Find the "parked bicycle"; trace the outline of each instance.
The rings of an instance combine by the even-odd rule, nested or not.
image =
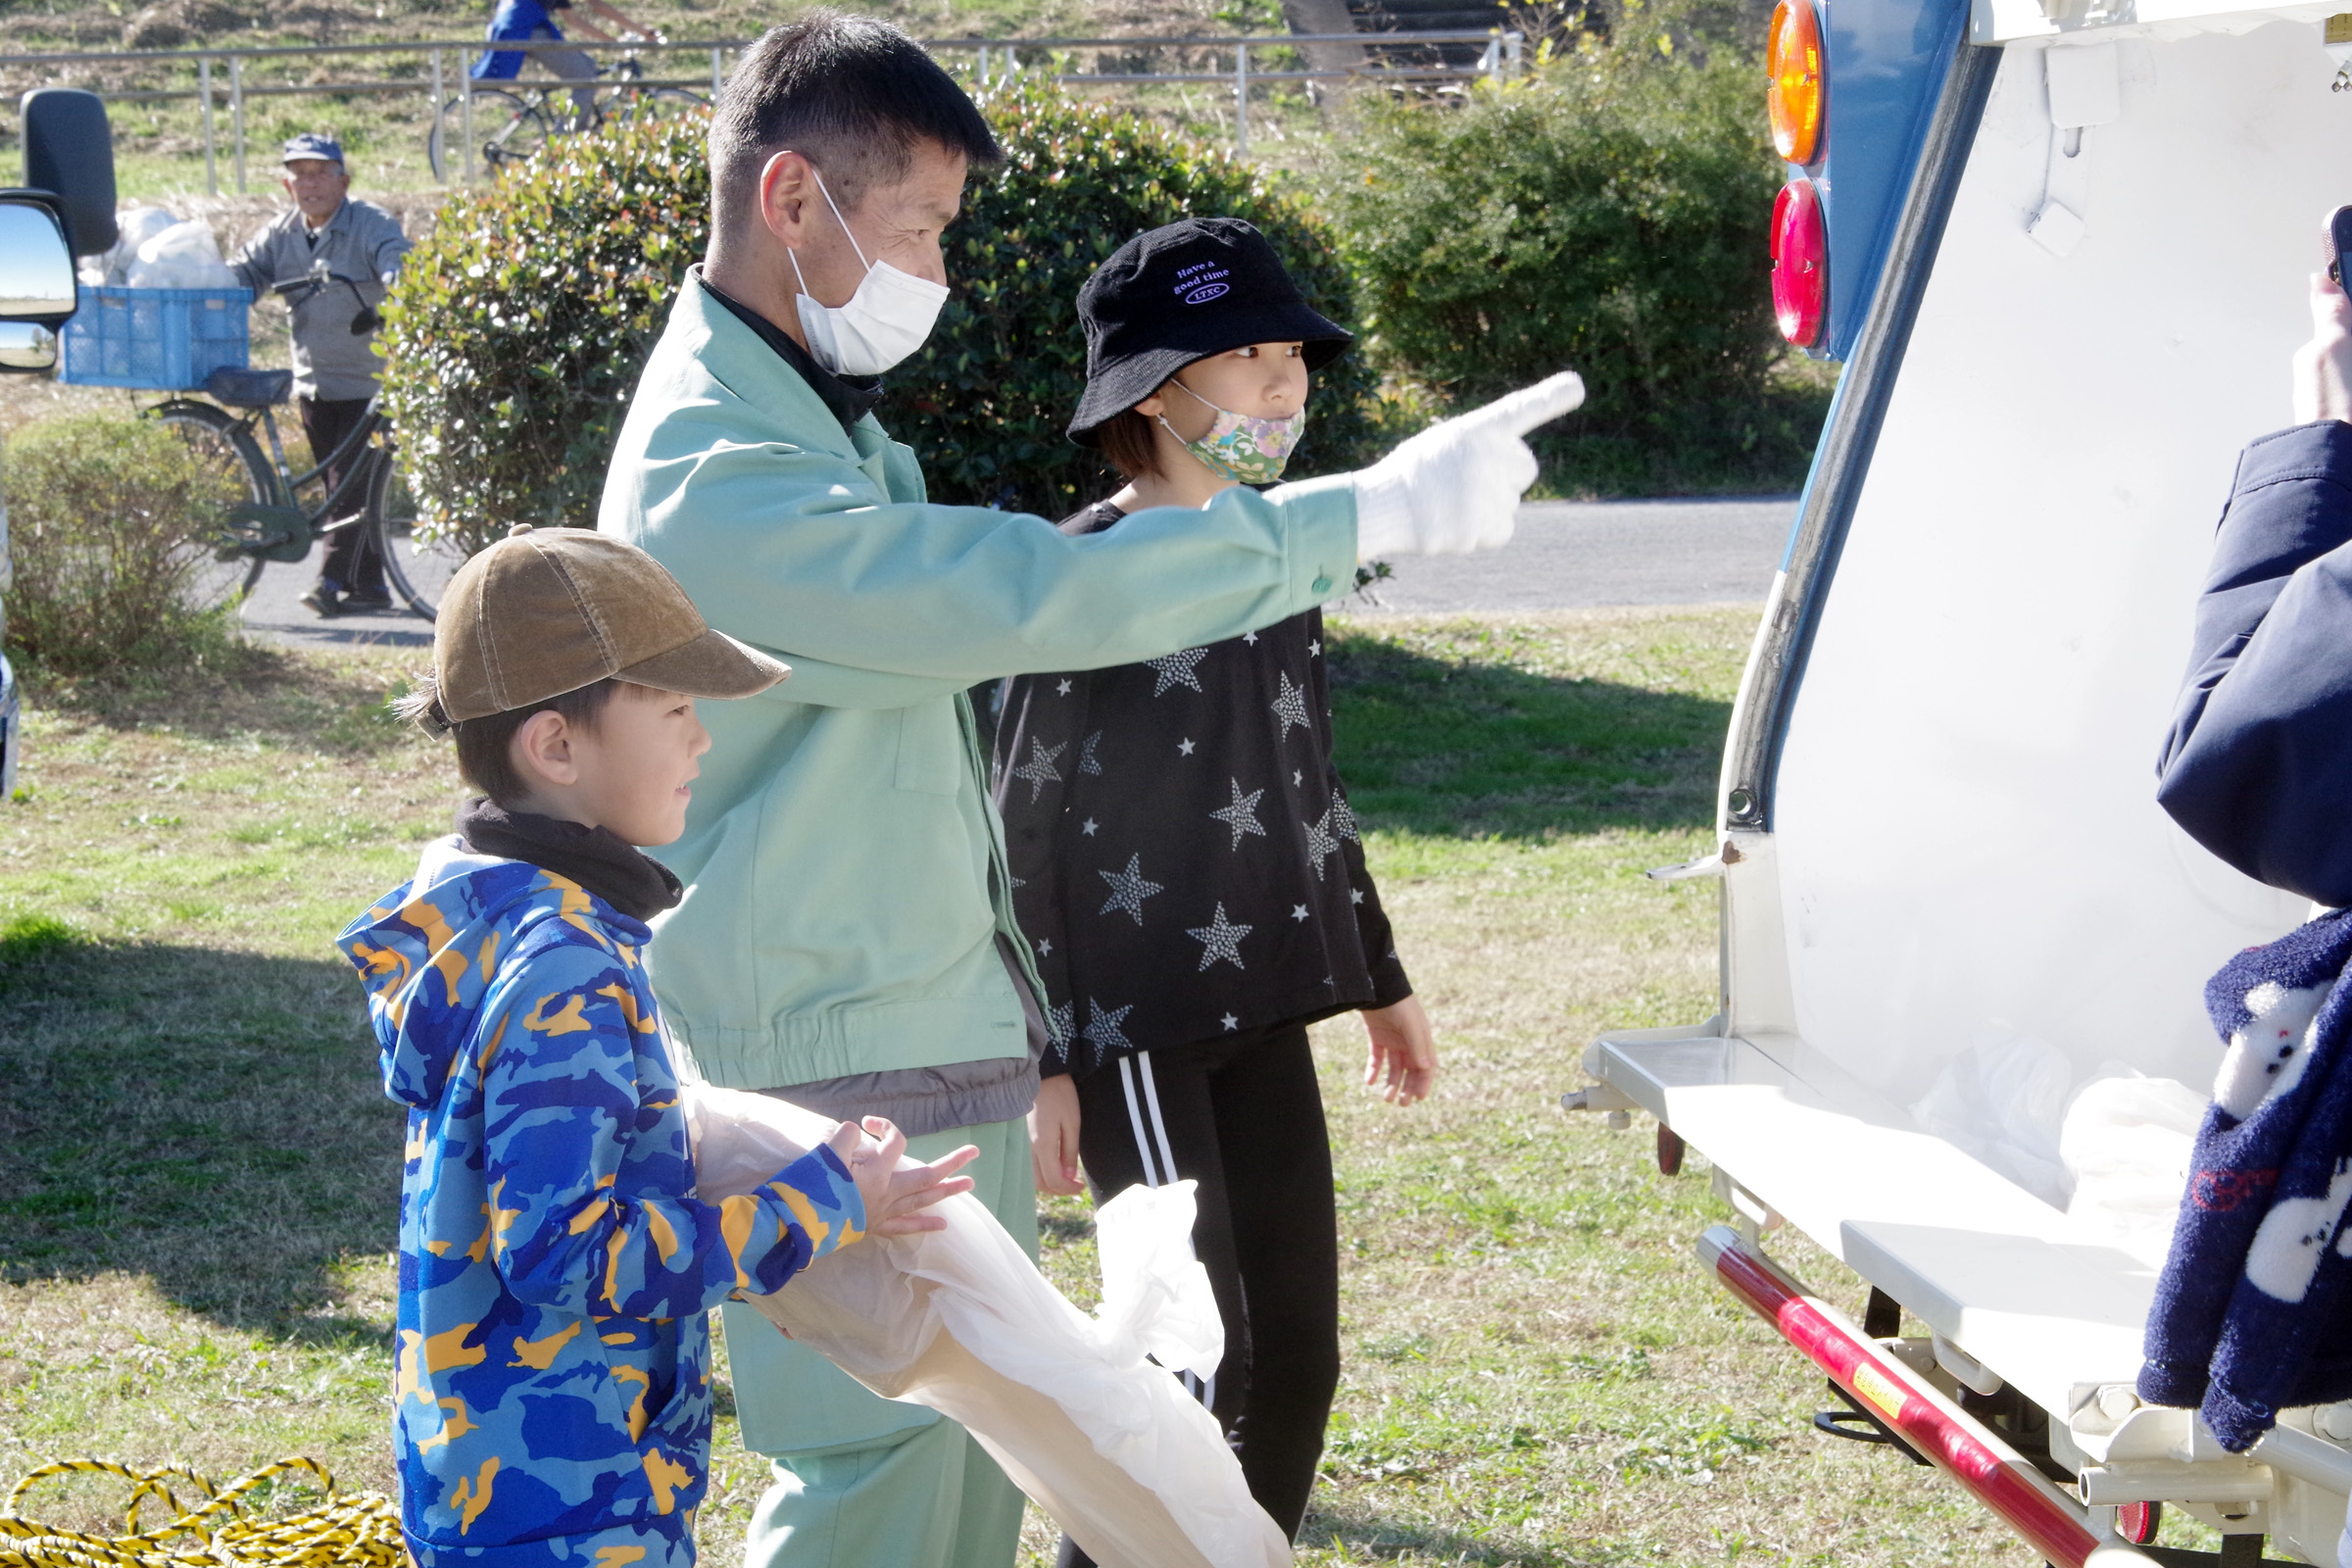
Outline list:
[[[360,423],[331,454],[312,454],[317,466],[297,475],[286,459],[273,411],[290,400],[292,371],[222,367],[206,377],[203,390],[214,402],[175,397],[145,411],[145,415],[172,428],[199,463],[219,478],[221,492],[248,497],[223,513],[211,566],[198,572],[187,593],[198,609],[216,608],[248,596],[270,562],[302,563],[318,541],[351,527],[368,531],[390,587],[415,613],[431,620],[444,584],[465,559],[454,547],[415,542],[413,512],[397,479],[394,437],[389,419],[373,398]],[[273,285],[273,291],[296,306],[326,287],[357,286],[356,280],[320,271]],[[354,332],[372,331],[378,322],[369,309],[354,322]],[[330,486],[326,475],[338,467],[344,477]]]
[[[435,178],[446,185],[465,173],[462,152],[470,132],[476,165],[494,175],[536,155],[551,137],[574,130],[593,129],[607,122],[669,116],[710,109],[709,98],[683,88],[643,86],[643,67],[638,55],[629,52],[597,71],[611,85],[598,87],[585,125],[568,100],[559,104],[556,95],[568,95],[573,87],[560,81],[516,91],[476,85],[469,95],[447,102],[428,135],[428,162]]]

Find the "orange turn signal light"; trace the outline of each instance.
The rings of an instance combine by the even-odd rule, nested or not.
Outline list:
[[[1780,0],[1771,20],[1768,46],[1768,108],[1773,143],[1780,158],[1802,166],[1815,160],[1823,118],[1824,71],[1820,28],[1812,0]]]

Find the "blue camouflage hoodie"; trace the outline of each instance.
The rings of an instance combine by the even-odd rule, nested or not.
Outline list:
[[[400,1222],[395,1438],[404,1529],[420,1568],[461,1561],[496,1568],[562,1562],[583,1568],[683,1568],[692,1561],[691,1516],[704,1494],[711,1419],[707,1310],[737,1292],[772,1293],[814,1258],[860,1236],[864,1209],[840,1158],[823,1149],[796,1160],[760,1191],[715,1203],[697,1201],[684,1115],[642,961],[649,929],[565,878],[523,861],[475,856],[453,838],[429,847],[415,878],[353,921],[337,942],[366,981],[387,1093],[410,1107]]]

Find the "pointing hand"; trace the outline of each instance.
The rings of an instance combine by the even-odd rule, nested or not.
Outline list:
[[[1447,554],[1500,546],[1512,536],[1518,501],[1537,476],[1538,463],[1522,438],[1534,428],[1580,407],[1586,393],[1580,376],[1567,370],[1434,425],[1407,440],[1376,465],[1356,475],[1359,560],[1395,554]]]

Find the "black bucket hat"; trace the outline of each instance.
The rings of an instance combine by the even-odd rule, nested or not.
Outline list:
[[[1233,218],[1195,218],[1162,226],[1132,238],[1102,265],[1079,292],[1078,311],[1088,341],[1087,385],[1067,430],[1070,440],[1094,448],[1098,426],[1152,395],[1179,368],[1200,359],[1259,342],[1301,341],[1308,369],[1318,369],[1343,352],[1352,335],[1308,307],[1265,237],[1251,223]]]

